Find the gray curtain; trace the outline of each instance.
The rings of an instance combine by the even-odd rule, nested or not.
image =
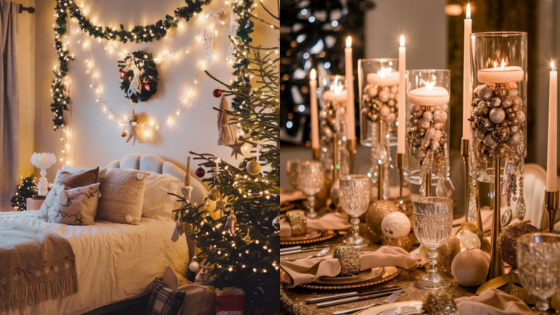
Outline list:
[[[18,17],[20,4],[4,0],[0,0],[0,211],[4,211],[11,210],[11,204],[10,200],[19,182],[19,152],[18,141],[19,109],[17,67],[18,21]]]

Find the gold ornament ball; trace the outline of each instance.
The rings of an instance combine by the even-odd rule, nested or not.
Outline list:
[[[121,137],[126,137],[128,134],[127,130],[125,129],[124,128],[121,132]]]
[[[251,160],[253,161],[248,162],[246,167],[247,171],[250,175],[258,175],[261,171],[262,167],[261,167],[260,163],[255,160]]]
[[[399,210],[398,206],[394,202],[387,200],[375,200],[369,207],[366,213],[366,223],[367,229],[373,242],[380,243],[383,235],[381,227],[382,222],[384,217],[388,214]]]
[[[452,274],[458,283],[466,287],[475,287],[485,282],[489,269],[489,264],[490,262],[487,254],[478,249],[470,249],[462,252],[456,256],[452,263]]]
[[[408,235],[403,237],[397,238],[390,238],[383,234],[381,237],[381,241],[382,245],[387,246],[393,246],[400,247],[407,251],[411,250],[413,246],[415,238],[413,234],[411,233]]]
[[[213,201],[217,201],[220,197],[220,192],[215,188],[211,188],[208,192],[208,198]]]
[[[522,221],[513,224],[504,228],[498,238],[498,250],[503,260],[514,268],[517,268],[517,256],[516,252],[517,244],[517,238],[520,236],[525,234],[538,232],[540,230],[538,228],[530,224],[529,221]]]
[[[437,259],[438,269],[446,273],[451,274],[452,268],[452,263],[455,258],[461,251],[460,247],[460,243],[459,239],[455,236],[451,236],[444,245],[440,247],[437,251],[438,251],[438,255]]]

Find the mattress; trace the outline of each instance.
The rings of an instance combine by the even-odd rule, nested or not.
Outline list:
[[[22,212],[0,212],[0,220],[19,223],[42,228],[62,236],[68,240],[72,247],[76,258],[78,285],[78,292],[71,296],[43,302],[16,310],[11,310],[1,315],[72,314],[81,314],[109,304],[140,296],[148,292],[150,284],[155,277],[162,277],[165,269],[168,265],[181,274],[186,270],[188,259],[188,250],[186,240],[182,237],[177,243],[170,240],[175,223],[170,219],[152,219],[143,217],[139,225],[129,225],[97,220],[94,225],[84,226],[76,226],[45,222],[37,218],[37,211],[24,211]]]

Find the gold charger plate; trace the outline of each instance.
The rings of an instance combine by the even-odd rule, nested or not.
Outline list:
[[[296,236],[280,238],[280,246],[295,245],[308,244],[320,242],[330,239],[336,236],[338,234],[332,230],[326,230],[328,231],[310,233],[306,235],[300,236]]]
[[[418,310],[421,310],[423,306],[423,301],[404,301],[402,302],[397,302],[375,306],[361,311],[355,314],[358,315],[376,315],[380,314],[384,315],[393,314],[411,314],[410,309],[408,312],[404,311],[408,308],[414,308]]]
[[[374,268],[369,270],[365,270],[357,274],[352,276],[338,277],[326,277],[320,278],[313,282],[314,284],[335,285],[345,285],[369,281],[382,276],[385,272],[384,267]]]
[[[321,290],[337,290],[354,289],[367,287],[385,283],[394,279],[400,274],[400,268],[393,266],[387,266],[389,267],[384,267],[385,271],[381,277],[375,278],[369,281],[362,282],[353,284],[343,284],[329,285],[313,284],[315,283],[301,285],[301,287],[306,289]]]

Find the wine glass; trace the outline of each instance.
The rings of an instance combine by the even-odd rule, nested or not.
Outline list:
[[[445,244],[451,234],[453,219],[453,202],[451,198],[435,197],[423,197],[413,201],[413,225],[415,235],[421,243],[429,249],[428,255],[430,267],[428,274],[416,282],[415,286],[422,289],[435,290],[443,289],[448,287],[452,284],[437,274],[436,268],[437,264],[436,259],[438,255],[437,249]]]
[[[300,160],[298,159],[287,160],[287,171],[288,181],[291,186],[295,191],[299,191],[300,190],[298,186],[298,175],[297,177],[298,172],[297,169],[300,162]]]
[[[353,233],[349,235],[345,242],[349,245],[354,246],[367,246],[369,242],[359,235],[359,216],[366,212],[370,199],[370,178],[364,175],[347,175],[339,178],[339,184],[340,204],[346,213],[351,216],[351,222],[353,226]]]
[[[559,290],[560,280],[560,235],[548,233],[533,233],[520,236],[517,241],[517,257],[518,271],[522,285],[530,293],[537,297],[538,301],[536,305],[539,314],[547,314],[546,311],[549,307],[548,299],[552,296]]]
[[[297,185],[300,190],[307,196],[309,204],[308,205],[308,212],[307,216],[310,218],[316,218],[317,214],[315,211],[315,195],[320,192],[323,187],[324,183],[324,170],[321,162],[317,161],[302,161],[298,164],[297,171]]]

